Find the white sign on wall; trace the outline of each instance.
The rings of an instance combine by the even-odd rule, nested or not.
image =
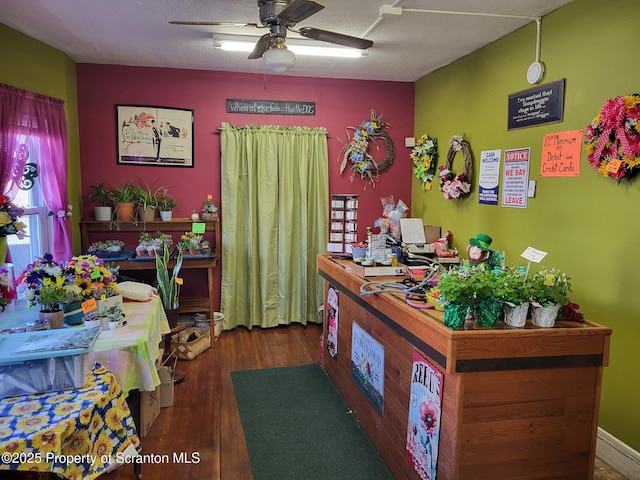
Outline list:
[[[527,204],[527,197],[529,178],[530,152],[529,148],[505,150],[502,189],[502,206],[516,208],[526,208]]]

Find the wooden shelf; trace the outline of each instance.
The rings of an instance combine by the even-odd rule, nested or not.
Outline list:
[[[162,221],[158,220],[143,222],[103,222],[92,220],[82,220],[80,223],[82,246],[83,251],[86,252],[91,244],[92,234],[110,232],[117,236],[118,232],[141,232],[146,231],[153,232],[160,231],[168,233],[173,232],[183,232],[192,231],[192,223],[205,223],[205,231],[213,234],[211,246],[213,254],[202,258],[184,258],[182,269],[207,269],[207,284],[208,296],[200,298],[188,298],[180,300],[180,311],[186,313],[208,311],[211,317],[215,311],[214,292],[214,270],[217,264],[218,254],[221,243],[220,225],[218,220],[194,222],[190,219],[184,218],[176,218],[171,221]],[[120,267],[120,271],[132,271],[155,270],[155,261],[149,260],[122,260],[112,262]],[[171,260],[169,265],[170,269],[175,265],[175,260]]]

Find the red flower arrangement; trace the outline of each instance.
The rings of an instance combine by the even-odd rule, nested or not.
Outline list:
[[[0,311],[4,311],[5,307],[9,304],[17,297],[16,292],[15,286],[11,282],[9,274],[9,270],[5,267],[0,267]]]
[[[588,156],[589,165],[603,175],[619,181],[636,173],[640,170],[640,94],[634,94],[626,96],[618,96],[605,102],[601,110],[585,130],[585,146]]]

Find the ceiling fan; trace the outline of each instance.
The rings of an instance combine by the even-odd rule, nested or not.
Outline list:
[[[314,0],[258,0],[259,16],[261,24],[253,23],[202,21],[171,21],[170,24],[205,26],[244,26],[260,28],[269,28],[269,32],[260,37],[248,58],[253,59],[262,58],[266,66],[277,73],[282,73],[295,64],[295,55],[286,48],[285,42],[287,30],[297,33],[304,37],[357,49],[367,49],[374,45],[372,41],[339,33],[305,26],[294,31],[293,26],[323,9],[324,5]]]

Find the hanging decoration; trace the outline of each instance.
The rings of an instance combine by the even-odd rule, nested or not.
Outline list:
[[[600,111],[585,130],[585,143],[589,164],[598,172],[619,182],[622,178],[634,176],[640,169],[640,94],[626,95],[607,100]]]
[[[425,190],[430,190],[432,181],[436,173],[437,161],[437,138],[430,138],[427,134],[423,134],[414,147],[410,155],[413,165],[413,172],[416,178],[422,181],[422,188]]]
[[[472,171],[472,155],[470,146],[466,140],[460,135],[453,135],[449,141],[450,147],[447,154],[446,165],[438,167],[440,180],[440,189],[443,193],[445,199],[449,200],[459,198],[464,198],[470,193],[471,189],[470,179]],[[453,161],[458,151],[462,151],[464,156],[464,169],[461,174],[456,175],[452,170]]]
[[[390,125],[377,116],[375,111],[371,109],[371,116],[370,120],[364,121],[357,127],[347,127],[354,131],[352,138],[347,131],[348,142],[343,148],[340,156],[342,160],[340,170],[342,174],[350,161],[353,170],[349,180],[352,180],[356,174],[361,178],[366,180],[371,184],[375,186],[375,178],[377,178],[378,174],[390,166],[393,160],[394,152],[394,147],[391,139],[388,135],[387,130]],[[380,149],[377,143],[378,139],[384,142],[386,156],[382,162],[377,163],[368,151],[371,144],[375,144],[377,149]]]

